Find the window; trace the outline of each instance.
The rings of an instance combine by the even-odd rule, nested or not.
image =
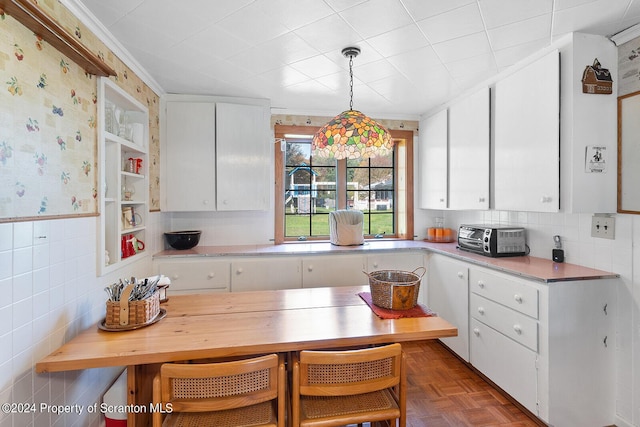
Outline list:
[[[295,240],[327,240],[329,236],[329,212],[338,209],[356,209],[363,212],[365,218],[364,229],[365,237],[382,237],[413,238],[412,155],[413,131],[391,131],[397,146],[388,156],[357,160],[332,160],[313,156],[311,152],[311,139],[317,128],[308,127],[276,125],[276,200],[275,219],[276,243]]]

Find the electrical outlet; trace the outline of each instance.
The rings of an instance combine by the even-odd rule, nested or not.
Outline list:
[[[615,218],[610,216],[598,215],[594,215],[592,218],[591,236],[598,238],[615,239]]]

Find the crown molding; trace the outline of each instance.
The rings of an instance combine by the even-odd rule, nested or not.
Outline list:
[[[58,0],[94,34],[122,61],[155,92],[159,96],[165,94],[165,91],[155,80],[99,20],[78,0]]]
[[[640,23],[632,26],[609,37],[609,39],[613,41],[617,47],[640,36]]]

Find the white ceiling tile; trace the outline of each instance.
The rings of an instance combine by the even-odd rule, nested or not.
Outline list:
[[[447,76],[448,72],[431,46],[404,53],[387,58],[387,59],[401,74],[405,76],[414,83],[425,79],[431,79],[435,76]]]
[[[479,32],[484,30],[484,26],[477,3],[473,3],[417,22],[431,44],[439,43],[448,40]]]
[[[494,50],[499,50],[537,40],[547,38],[550,42],[551,38],[551,23],[549,19],[544,16],[538,17],[512,24],[501,26],[488,31],[489,39],[491,45]]]
[[[304,82],[304,81],[309,80],[309,77],[302,73],[289,66],[283,66],[283,67],[272,70],[262,74],[260,76],[264,81],[268,82],[273,85],[278,86],[284,86],[284,87]]]
[[[120,35],[122,44],[128,49],[136,48],[140,50],[151,52],[164,49],[175,44],[179,40],[173,34],[167,33],[156,27],[147,25],[137,21],[127,15],[112,25],[110,29]]]
[[[575,31],[582,31],[604,23],[619,22],[623,19],[629,0],[597,0],[577,6],[572,8],[560,10],[556,12],[553,24],[553,34],[562,34]]]
[[[273,8],[281,12],[280,15],[284,24],[291,29],[297,29],[335,13],[335,11],[324,2],[315,0],[259,0],[265,1]]]
[[[446,65],[451,74],[456,81],[469,75],[478,74],[482,75],[484,79],[497,73],[497,66],[494,57],[492,53],[486,53],[458,61],[451,62]]]
[[[385,59],[380,60],[362,65],[354,66],[354,75],[360,80],[366,83],[392,76],[397,74],[397,70]]]
[[[271,7],[269,3],[265,1],[256,1],[226,17],[217,23],[219,26],[250,44],[257,44],[277,37],[291,30],[283,23],[282,12]]]
[[[368,40],[369,45],[383,56],[385,57],[427,46],[429,43],[420,30],[415,24],[411,24],[382,34],[374,37]]]
[[[376,36],[385,32],[408,25],[412,22],[412,18],[401,5],[399,0],[370,0],[362,7],[353,7],[340,12],[340,16],[360,34],[364,38]]]
[[[337,12],[362,4],[367,2],[369,0],[324,0],[331,8]]]
[[[238,37],[214,24],[184,40],[184,42],[199,50],[223,59],[228,58],[244,50],[250,49],[251,45]]]
[[[486,26],[489,29],[504,25],[510,24],[532,18],[537,16],[551,14],[553,10],[553,0],[513,0],[509,2],[505,2],[502,0],[479,0],[480,9],[482,13]]]
[[[402,2],[413,18],[413,19],[417,21],[447,12],[476,2],[476,0],[449,0],[445,1],[439,0],[402,0]]]
[[[341,67],[324,55],[317,55],[317,56],[290,64],[292,68],[312,78],[316,78],[336,73],[344,71],[342,67]]]
[[[284,64],[279,56],[273,55],[257,46],[243,51],[227,59],[231,63],[243,69],[249,70],[255,74],[260,74],[283,66]]]
[[[294,32],[310,45],[323,53],[339,50],[345,47],[357,44],[362,41],[362,37],[338,15],[334,14],[314,22],[304,27],[295,30]]]
[[[320,52],[308,44],[300,37],[294,33],[289,32],[255,47],[260,50],[262,54],[278,58],[281,63],[289,64],[319,55]]]
[[[443,63],[447,64],[453,61],[464,59],[486,53],[491,52],[491,48],[486,33],[483,31],[481,32],[435,44],[432,47]]]
[[[497,67],[501,70],[513,65],[526,58],[532,54],[548,45],[548,37],[545,38],[525,43],[494,51]]]
[[[177,9],[173,0],[64,0],[84,4],[126,49],[123,58],[133,57],[155,82],[167,93],[198,93],[269,98],[278,108],[302,110],[311,109],[332,114],[348,105],[348,59],[341,54],[343,47],[356,46],[363,50],[354,60],[355,103],[363,109],[395,116],[400,112],[414,115],[426,112],[456,96],[464,89],[481,82],[572,31],[606,35],[618,32],[640,22],[640,0],[214,0],[187,0]]]

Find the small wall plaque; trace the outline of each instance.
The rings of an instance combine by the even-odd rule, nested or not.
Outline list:
[[[602,68],[600,63],[596,58],[591,66],[587,66],[584,71],[582,79],[583,93],[594,94],[612,94],[612,79],[611,74],[608,69]]]

